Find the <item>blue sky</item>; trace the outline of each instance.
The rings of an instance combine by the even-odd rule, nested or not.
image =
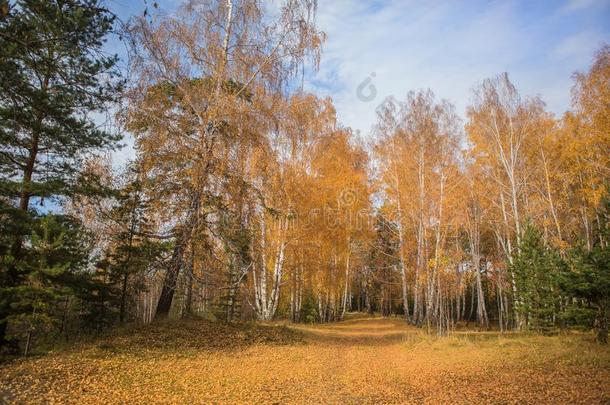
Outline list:
[[[409,90],[431,88],[437,95],[454,103],[462,117],[470,100],[472,88],[486,78],[506,71],[523,96],[539,95],[547,104],[550,111],[560,114],[569,108],[572,72],[586,69],[591,64],[594,51],[604,42],[610,42],[610,0],[504,1],[483,1],[337,0],[319,0],[317,20],[320,29],[328,35],[319,72],[306,77],[305,89],[321,96],[331,96],[336,105],[340,122],[368,135],[375,120],[375,108],[387,96],[404,97]],[[107,5],[123,19],[143,12],[145,0],[107,0]],[[357,97],[357,87],[368,78],[375,87],[376,95],[370,102]],[[159,0],[160,9],[170,14],[180,4],[180,0]],[[125,150],[120,154],[126,157],[132,152]],[[150,9],[154,0],[148,0]]]

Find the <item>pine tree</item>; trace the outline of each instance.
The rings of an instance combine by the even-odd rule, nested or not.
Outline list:
[[[103,110],[115,100],[123,84],[118,80],[117,56],[103,56],[102,49],[105,39],[112,29],[115,18],[98,0],[20,0],[13,3],[0,21],[0,195],[3,219],[9,223],[13,236],[4,239],[0,248],[0,347],[4,343],[8,317],[14,313],[12,302],[15,290],[26,284],[29,274],[28,266],[23,265],[33,253],[30,248],[33,228],[38,221],[31,203],[86,191],[86,185],[76,182],[83,153],[113,146],[118,140],[117,136],[99,129],[89,114]]]
[[[57,322],[56,304],[87,285],[88,275],[84,272],[89,256],[88,238],[78,223],[65,216],[49,214],[37,219],[30,235],[28,254],[19,264],[21,272],[27,275],[18,286],[10,289],[3,289],[4,298],[10,302],[11,308],[9,319],[15,327],[14,335],[27,335],[25,353],[29,349],[32,333],[48,330]]]
[[[541,332],[550,332],[555,324],[558,310],[559,291],[557,278],[563,264],[558,254],[545,244],[540,232],[532,223],[527,223],[511,268],[515,275],[518,293],[517,302],[517,309],[525,323],[527,328]]]
[[[576,319],[578,323],[586,323],[589,318],[597,330],[597,341],[606,345],[608,341],[608,329],[610,325],[610,249],[608,242],[610,235],[610,198],[606,197],[602,204],[600,215],[600,234],[590,251],[582,246],[575,248],[570,256],[570,266],[562,272],[560,279],[561,288],[571,300],[572,304],[567,314],[580,313],[585,316]]]
[[[143,273],[157,263],[169,246],[169,243],[152,239],[149,235],[153,233],[150,222],[147,216],[148,202],[142,190],[142,183],[136,178],[127,183],[119,192],[117,204],[109,215],[121,230],[112,238],[112,246],[101,266],[108,271],[109,284],[114,287],[119,319],[120,324],[128,319],[128,308],[131,294],[131,290],[136,291],[145,289],[138,281],[142,278]]]

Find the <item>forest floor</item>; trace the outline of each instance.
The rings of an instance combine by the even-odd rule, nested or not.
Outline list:
[[[591,336],[575,333],[552,337],[484,332],[456,332],[447,338],[432,338],[394,318],[361,318],[332,324],[308,326],[245,325],[229,325],[198,320],[183,321],[143,327],[78,347],[0,364],[0,403],[335,403],[588,403],[610,403],[610,349],[596,345]]]

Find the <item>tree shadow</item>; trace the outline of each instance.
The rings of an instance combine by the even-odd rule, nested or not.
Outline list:
[[[318,325],[314,326],[298,326],[293,328],[303,333],[303,336],[306,342],[317,344],[344,346],[383,346],[396,344],[413,342],[421,339],[421,331],[411,326],[406,325],[404,321],[398,319],[376,318],[362,318],[339,323]]]

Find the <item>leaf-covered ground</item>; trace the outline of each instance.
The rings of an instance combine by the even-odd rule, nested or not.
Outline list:
[[[144,327],[71,350],[48,354],[41,357],[17,360],[0,365],[0,396],[5,403],[374,403],[587,403],[610,403],[610,349],[595,345],[589,337],[576,334],[552,337],[507,335],[501,336],[494,333],[458,333],[443,339],[428,338],[418,330],[396,319],[368,318],[321,326],[301,326],[289,328],[278,326],[240,325],[234,326],[195,320]]]

